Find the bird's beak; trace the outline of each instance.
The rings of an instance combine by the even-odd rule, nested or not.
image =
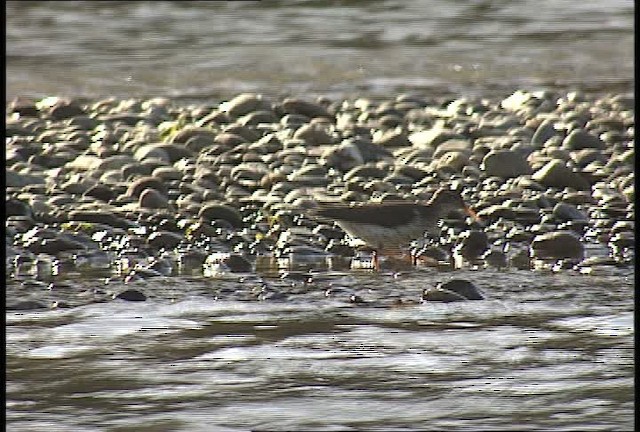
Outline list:
[[[481,223],[481,219],[480,218],[474,210],[469,207],[466,207],[465,205],[464,211],[476,221]]]

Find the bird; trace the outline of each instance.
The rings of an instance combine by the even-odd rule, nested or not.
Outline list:
[[[357,238],[373,249],[374,267],[379,270],[378,255],[385,250],[394,251],[420,237],[426,232],[433,236],[439,234],[438,222],[453,211],[461,210],[465,212],[475,220],[479,220],[477,214],[466,204],[458,191],[444,187],[437,190],[426,203],[405,201],[395,201],[379,203],[367,203],[359,205],[350,205],[346,203],[319,203],[316,208],[312,209],[311,214],[321,219],[333,221],[352,237]]]

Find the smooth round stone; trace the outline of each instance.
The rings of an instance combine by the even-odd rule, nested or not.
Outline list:
[[[215,110],[210,113],[206,115],[196,122],[196,126],[208,126],[228,124],[232,122],[232,118],[225,112]]]
[[[282,103],[282,109],[285,114],[298,114],[303,115],[309,118],[320,117],[326,117],[333,118],[333,116],[327,111],[325,107],[318,103],[304,100],[297,98],[285,98]]]
[[[472,282],[461,279],[454,279],[445,283],[440,283],[434,288],[429,288],[424,290],[422,296],[422,300],[429,302],[429,301],[450,302],[472,300],[483,300],[485,297],[481,292]]]
[[[32,216],[32,211],[31,206],[27,203],[23,201],[14,198],[6,197],[5,206],[5,217],[19,216],[30,217]]]
[[[244,93],[236,96],[225,104],[225,109],[229,116],[236,118],[250,113],[254,111],[263,110],[271,110],[271,103],[260,94],[248,93]]]
[[[167,197],[163,194],[154,189],[144,189],[140,194],[138,201],[139,206],[143,208],[164,209],[168,208],[168,201]]]
[[[238,124],[245,126],[256,126],[263,123],[267,123],[267,124],[279,122],[279,118],[273,111],[269,110],[257,110],[249,113],[241,117],[237,120]]]
[[[530,246],[531,256],[535,258],[552,260],[563,259],[582,259],[584,256],[584,246],[577,235],[571,232],[565,231],[555,231],[535,236]]]
[[[571,132],[564,140],[562,144],[564,149],[573,150],[579,150],[587,148],[602,150],[606,147],[605,143],[597,136],[592,134],[587,131],[580,129],[578,129]]]
[[[11,169],[5,169],[5,187],[11,187],[22,188],[29,185],[36,184],[46,184],[45,176],[38,174],[20,173],[16,172]]]
[[[186,126],[171,137],[169,143],[174,144],[186,144],[189,140],[193,138],[198,137],[204,140],[211,142],[216,138],[217,134],[216,132],[208,128],[202,127]]]
[[[544,186],[562,188],[568,187],[577,190],[586,190],[590,189],[590,185],[588,181],[578,173],[573,172],[570,168],[566,166],[564,162],[560,160],[554,159],[545,164],[545,165],[534,173],[531,178]]]
[[[500,269],[508,267],[508,258],[506,253],[501,250],[491,249],[482,255],[482,258],[485,262],[487,266],[495,268]]]
[[[380,117],[377,122],[380,127],[388,129],[394,128],[403,124],[404,122],[402,116],[394,113],[389,113],[391,114],[386,114]]]
[[[135,160],[140,161],[150,159],[158,159],[167,163],[171,162],[170,161],[170,157],[163,144],[159,143],[153,144],[144,145],[138,148],[133,155]]]
[[[553,208],[552,212],[554,216],[558,219],[562,221],[588,221],[588,217],[584,213],[577,209],[574,205],[562,202],[558,202]]]
[[[558,136],[560,133],[555,127],[556,120],[552,119],[546,119],[539,125],[531,139],[531,143],[534,147],[538,148],[542,147],[544,143],[554,136]]]
[[[262,135],[252,127],[248,125],[243,125],[236,123],[224,127],[223,132],[237,135],[243,138],[247,142],[254,142],[260,139]]]
[[[104,202],[108,202],[116,198],[117,192],[110,187],[103,184],[96,184],[87,189],[83,194],[83,196],[88,197],[92,197]]]
[[[142,192],[146,189],[152,189],[158,192],[163,195],[167,195],[167,187],[162,179],[156,177],[150,176],[146,176],[137,179],[131,182],[127,190],[127,195],[134,197],[139,197]]]
[[[79,103],[75,101],[65,100],[58,100],[54,105],[50,107],[49,111],[49,115],[52,119],[57,120],[62,120],[71,118],[77,116],[86,115],[85,111]]]
[[[494,150],[487,153],[482,160],[480,167],[481,170],[485,171],[487,176],[494,176],[504,178],[510,178],[530,174],[532,170],[529,164],[523,155],[517,152],[509,150]]]
[[[140,291],[135,289],[128,289],[113,295],[113,298],[128,301],[146,301],[147,296]]]
[[[470,155],[472,150],[472,147],[470,142],[466,140],[458,139],[450,139],[438,145],[433,154],[433,158],[437,158],[449,152],[458,152]]]
[[[213,221],[219,219],[227,221],[235,228],[241,228],[243,225],[242,217],[238,210],[227,205],[221,204],[211,203],[202,207],[198,213],[198,217],[206,221]]]
[[[400,131],[393,129],[385,132],[378,138],[374,140],[374,144],[387,148],[408,147],[412,145],[412,144],[405,132]]]
[[[253,271],[253,266],[251,262],[247,260],[244,256],[237,254],[231,254],[223,260],[224,265],[232,272],[240,272],[244,273]]]
[[[434,161],[431,166],[434,169],[440,171],[444,170],[448,170],[452,172],[461,172],[464,166],[465,166],[469,163],[469,159],[468,155],[462,152],[451,151],[444,154],[438,159]]]
[[[453,251],[468,261],[472,261],[477,259],[489,248],[488,236],[484,231],[472,230],[467,230],[460,234],[456,245]]]
[[[333,143],[333,137],[328,133],[324,127],[316,125],[306,124],[298,128],[293,135],[293,139],[300,139],[305,141],[309,145],[316,145],[329,144]]]
[[[297,128],[308,123],[310,121],[309,117],[303,115],[297,114],[286,114],[280,119],[280,123],[285,127],[292,128]]]

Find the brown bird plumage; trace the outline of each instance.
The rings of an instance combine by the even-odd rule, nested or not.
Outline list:
[[[321,204],[311,213],[321,218],[334,221],[346,232],[351,236],[358,238],[377,251],[388,249],[395,249],[400,246],[407,245],[410,241],[420,237],[426,232],[437,235],[437,222],[446,216],[452,211],[461,210],[477,219],[475,213],[466,205],[458,192],[443,188],[437,191],[427,203],[401,202],[390,202],[377,204],[369,203],[361,205],[335,204]]]

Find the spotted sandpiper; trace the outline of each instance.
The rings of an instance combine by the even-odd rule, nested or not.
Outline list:
[[[395,251],[427,232],[433,235],[438,235],[437,222],[453,211],[462,210],[472,217],[477,220],[478,218],[474,211],[465,204],[459,192],[444,187],[435,192],[429,201],[425,203],[413,202],[404,202],[368,203],[360,205],[352,205],[340,203],[332,204],[321,204],[313,210],[312,214],[324,219],[335,221],[340,227],[352,237],[358,238],[374,249],[374,266],[379,269],[377,257],[382,250]]]

